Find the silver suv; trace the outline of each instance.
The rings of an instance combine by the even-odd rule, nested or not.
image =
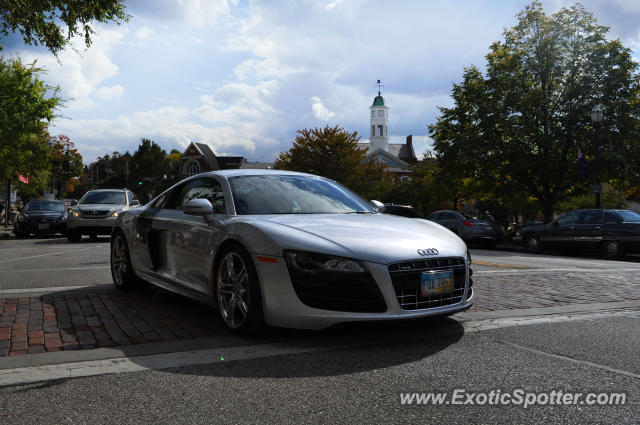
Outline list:
[[[139,206],[140,203],[132,192],[127,189],[100,189],[87,192],[77,203],[73,205],[67,219],[67,236],[69,241],[76,242],[81,240],[82,235],[89,235],[93,240],[99,235],[110,235],[114,223],[119,215],[124,211]]]

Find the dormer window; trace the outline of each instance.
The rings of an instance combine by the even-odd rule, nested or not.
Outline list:
[[[185,177],[189,177],[200,173],[200,167],[197,161],[193,160],[191,160],[186,163],[184,171]]]

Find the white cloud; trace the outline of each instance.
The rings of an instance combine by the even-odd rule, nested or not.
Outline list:
[[[335,113],[328,110],[321,99],[318,97],[311,97],[312,106],[312,110],[316,118],[323,121],[328,121],[335,116]]]
[[[83,41],[78,39],[73,41],[72,46],[59,53],[58,60],[48,52],[34,53],[30,51],[21,52],[21,56],[25,62],[36,60],[39,66],[45,67],[48,71],[46,79],[56,85],[60,85],[62,98],[71,99],[67,106],[76,109],[84,108],[93,104],[94,98],[109,99],[121,95],[125,89],[121,85],[107,86],[101,85],[106,81],[116,76],[120,69],[109,57],[111,50],[120,43],[127,29],[110,30],[99,27],[93,38],[93,43],[90,48],[82,51]]]
[[[157,34],[151,29],[145,26],[144,26],[137,30],[135,35],[137,39],[146,41],[153,40],[157,38]]]
[[[229,3],[225,0],[178,0],[178,4],[183,11],[184,17],[187,19],[188,23],[198,28],[215,24],[221,16],[228,14],[230,10]]]

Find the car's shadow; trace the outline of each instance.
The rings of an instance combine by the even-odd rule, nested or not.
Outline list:
[[[97,243],[106,243],[110,241],[110,236],[102,236],[94,239],[86,237],[83,237],[80,241],[76,242],[72,242],[68,241],[66,237],[52,237],[44,238],[33,243],[40,245],[71,245],[69,246],[77,245]]]
[[[205,367],[190,367],[166,370],[172,373],[244,377],[289,377],[341,375],[390,367],[423,359],[436,353],[457,342],[463,335],[464,329],[460,323],[451,318],[438,318],[388,322],[346,323],[321,331],[300,330],[266,327],[258,334],[250,336],[233,336],[224,326],[215,308],[154,287],[147,287],[125,293],[108,289],[93,291],[83,289],[48,293],[39,297],[43,308],[55,308],[57,325],[68,340],[87,338],[87,323],[96,341],[62,349],[94,349],[102,346],[98,338],[111,338],[117,345],[106,350],[118,350],[113,353],[145,366],[148,359],[145,355],[214,348],[222,353],[240,349],[259,350],[276,344],[284,355],[265,354],[265,358],[257,358],[236,362],[213,363]],[[71,324],[69,311],[75,311],[77,323]],[[77,316],[79,307],[82,311],[86,325]],[[118,347],[118,338],[125,343]],[[286,352],[299,354],[286,356]]]

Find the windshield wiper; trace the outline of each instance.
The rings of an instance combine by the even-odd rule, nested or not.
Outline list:
[[[349,212],[344,213],[346,214],[375,214],[374,212],[366,211],[351,211]]]

